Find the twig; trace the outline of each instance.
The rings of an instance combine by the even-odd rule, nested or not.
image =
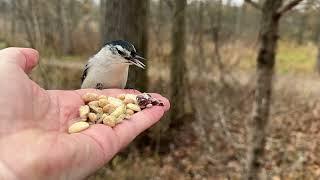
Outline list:
[[[245,0],[245,2],[249,4],[253,7],[260,10],[262,9],[260,5],[258,3],[251,0]]]
[[[277,14],[280,16],[281,16],[292,9],[293,8],[301,2],[304,0],[292,0],[292,1],[283,6],[278,10]]]

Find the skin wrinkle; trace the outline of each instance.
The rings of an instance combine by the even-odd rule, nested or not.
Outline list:
[[[61,124],[61,126],[59,130],[63,132],[65,132],[66,128],[67,129],[69,128],[66,126],[69,122],[70,121],[75,118],[70,118],[73,114],[77,114],[78,113],[78,109],[73,109],[75,110],[69,111],[69,114],[68,112],[66,116],[66,120],[64,120]],[[77,92],[73,93],[78,95],[81,100],[82,98],[82,96]],[[60,104],[60,99],[58,100],[59,102],[59,107],[61,107]],[[81,101],[81,105],[84,105],[83,101],[82,103]],[[59,111],[60,113],[60,108]]]
[[[37,113],[39,118],[47,119],[49,117],[50,119],[50,114],[46,113],[46,111],[38,111],[38,107],[40,106],[42,107],[45,105],[42,102],[48,102],[46,103],[45,104],[46,106],[44,108],[44,109],[49,110],[51,110],[52,104],[51,106],[52,100],[49,94],[44,93],[44,89],[41,88],[34,83],[31,84],[32,94],[45,94],[45,96],[41,96],[40,99],[40,101],[36,101],[34,105],[33,103],[32,109],[33,107],[33,119]],[[32,100],[33,102],[34,97],[35,96],[31,96]],[[41,121],[40,124],[38,122],[38,126],[41,127]],[[51,129],[54,130],[55,130],[55,128]],[[42,99],[44,98],[45,100]],[[39,114],[40,113],[42,114]]]
[[[118,148],[123,149],[127,144],[127,142],[123,142],[123,141],[120,135],[119,134],[120,132],[116,130],[113,132],[115,132],[115,136],[116,135],[120,145],[122,145]],[[131,129],[131,132],[133,128],[134,130],[134,132],[137,132],[137,130],[136,126]],[[128,122],[124,122],[127,124],[131,122],[130,121],[130,120]],[[131,139],[133,139],[138,135],[138,133],[136,136]],[[135,123],[131,123],[132,124],[136,125],[135,124]],[[130,133],[130,134],[134,134],[134,133]],[[120,126],[119,128],[121,128]]]
[[[73,167],[73,164],[77,163],[74,161],[78,159],[77,156],[78,158],[78,151],[73,151],[73,152],[69,159],[72,161],[70,161],[71,163],[71,167]],[[67,138],[71,138],[73,140],[70,142],[75,142],[76,145],[78,141],[79,143],[79,139],[74,136],[70,136]],[[69,174],[70,173],[66,173],[67,178],[65,179],[71,179],[70,177],[71,173]]]
[[[15,173],[14,172],[13,168],[7,163],[3,161],[0,161],[0,162],[5,168],[9,170],[9,173],[13,175],[13,177],[14,175],[16,180],[23,179],[21,178]]]
[[[64,118],[64,113],[62,113],[60,108],[59,107],[58,112],[60,116],[60,120],[62,120],[62,122],[60,121],[59,131],[61,132],[65,132],[67,128],[67,125],[69,121],[70,119],[71,121],[70,116],[76,111],[78,110],[76,109],[72,111],[69,111],[69,113],[67,113],[65,119]],[[62,107],[61,105],[60,98],[58,97],[56,97],[57,101],[57,105],[60,107]]]
[[[84,133],[80,133],[86,136],[91,139],[92,142],[93,140],[94,144],[96,144],[98,148],[103,156],[103,160],[108,159],[105,157],[107,157],[104,151],[103,145],[99,142],[101,141],[99,141],[91,135]]]
[[[119,139],[116,135],[114,130],[113,129],[109,127],[105,127],[105,125],[95,124],[97,125],[94,125],[90,128],[93,128],[91,132],[95,129],[100,128],[107,128],[107,130],[103,130],[106,132],[105,136],[105,140],[108,140],[108,142],[111,142],[107,144],[111,144],[111,150],[113,155],[120,147],[121,144],[120,143]],[[89,135],[96,140],[97,144],[98,142],[99,144],[103,150],[106,150],[106,148],[102,143],[93,136],[88,133],[90,132],[85,131],[80,133],[82,134]],[[110,148],[110,146],[106,147],[108,148]],[[107,157],[106,155],[105,157]],[[113,137],[110,137],[111,136]]]
[[[47,97],[49,102],[48,101],[48,106],[47,108],[49,112],[51,111],[49,110],[55,109],[55,112],[54,113],[47,113],[45,116],[46,119],[48,119],[52,118],[52,114],[54,115],[58,114],[59,115],[59,119],[61,119],[63,117],[60,112],[60,109],[58,108],[53,108],[56,106],[60,107],[60,102],[58,97],[52,97],[52,95],[51,94],[47,94],[46,97]],[[56,121],[53,123],[59,123],[51,129],[49,130],[59,130],[61,125],[61,122],[60,121]]]
[[[114,129],[114,134],[116,138],[115,138],[118,144],[119,148],[119,150],[122,150],[124,146],[123,143],[122,141],[121,143],[121,139],[117,131],[115,130]]]
[[[28,67],[27,64],[28,62],[25,55],[21,50],[17,50],[17,52],[21,55],[19,56],[23,56],[23,58],[24,58],[22,63],[24,64],[20,64],[20,63],[18,64],[22,65],[24,70],[26,71],[30,70],[26,67]],[[17,61],[20,62],[22,61]]]
[[[54,153],[52,154],[56,153],[54,152],[51,153],[51,151],[53,151],[56,149],[52,148],[49,147],[57,147],[54,145],[57,145],[59,140],[59,134],[54,133],[52,133],[56,135],[52,136],[53,137],[52,139],[49,135],[49,137],[52,141],[53,142],[48,144],[47,152],[44,154],[50,154]],[[45,169],[44,172],[51,172],[49,171],[53,168],[52,167],[50,163],[48,163],[46,168],[43,169]],[[51,141],[47,141],[45,142],[49,142]]]

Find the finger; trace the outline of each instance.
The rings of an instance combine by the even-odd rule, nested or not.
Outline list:
[[[170,103],[168,99],[159,94],[155,93],[149,93],[151,96],[159,100],[164,103],[165,112],[166,110],[167,112],[170,108]]]
[[[28,73],[37,65],[38,61],[39,55],[38,51],[35,50],[30,48],[18,48],[10,47],[12,48],[7,48],[0,51],[0,62],[3,61],[4,63],[8,63],[17,65],[21,68],[27,73]]]

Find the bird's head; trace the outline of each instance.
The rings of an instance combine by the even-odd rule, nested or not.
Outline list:
[[[106,43],[102,50],[104,51],[104,56],[107,56],[108,61],[109,61],[114,64],[121,63],[121,64],[125,64],[134,65],[144,69],[145,68],[145,64],[141,62],[141,60],[145,60],[144,58],[138,55],[134,46],[130,43],[126,41],[122,40],[115,40],[117,41],[113,41]]]

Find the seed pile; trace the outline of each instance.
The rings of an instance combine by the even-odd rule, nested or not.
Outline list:
[[[137,95],[131,94],[121,94],[117,97],[109,97],[104,95],[100,95],[93,93],[86,93],[82,98],[85,104],[79,108],[79,121],[74,123],[69,127],[68,132],[70,133],[74,133],[82,131],[88,128],[93,124],[104,124],[108,126],[113,127],[120,123],[125,119],[129,119],[133,114],[142,110],[156,105],[163,106],[162,102],[152,97],[149,94],[145,93]]]

